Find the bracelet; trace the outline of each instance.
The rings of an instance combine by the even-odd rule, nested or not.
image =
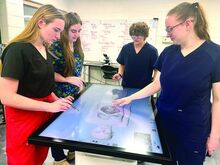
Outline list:
[[[122,78],[122,75],[119,73],[118,73],[121,78]]]

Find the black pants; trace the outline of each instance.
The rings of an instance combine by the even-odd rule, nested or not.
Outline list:
[[[66,158],[66,154],[65,156],[63,148],[59,147],[51,147],[51,149],[52,157],[53,157],[55,161],[59,161],[65,159]]]
[[[51,149],[52,157],[53,157],[55,161],[60,161],[64,159],[66,159],[66,154],[65,156],[63,148],[59,147],[51,147]],[[73,152],[76,150],[72,149],[68,151]]]

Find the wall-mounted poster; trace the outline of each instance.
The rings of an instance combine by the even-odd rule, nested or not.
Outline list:
[[[79,150],[102,154],[104,153],[108,155],[115,156],[137,160],[142,160],[146,161],[148,160],[155,162],[160,162],[165,160],[169,160],[169,154],[165,144],[161,139],[157,126],[151,104],[150,98],[139,99],[125,106],[114,106],[111,100],[127,96],[137,91],[137,89],[125,88],[118,86],[103,85],[97,84],[93,84],[74,102],[71,108],[60,115],[44,129],[42,129],[30,138],[31,142],[42,140],[42,142],[47,142],[47,144],[57,144],[65,146],[69,148],[73,147]]]

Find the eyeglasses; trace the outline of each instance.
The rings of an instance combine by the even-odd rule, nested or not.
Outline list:
[[[166,27],[165,31],[168,33],[172,32],[174,28],[175,28],[180,25],[184,23],[185,22],[182,22],[178,24],[173,26]]]
[[[131,38],[134,39],[140,39],[144,38],[144,36],[138,35],[132,35]]]

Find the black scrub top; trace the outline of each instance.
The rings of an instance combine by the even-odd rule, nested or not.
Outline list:
[[[6,47],[2,55],[2,61],[3,65],[1,77],[8,77],[14,79],[19,80],[18,90],[17,93],[27,97],[35,98],[39,98],[47,96],[53,91],[54,87],[54,71],[52,63],[52,57],[47,53],[47,59],[44,59],[43,57],[35,47],[30,43],[24,43],[20,42],[16,43],[13,43]]]

